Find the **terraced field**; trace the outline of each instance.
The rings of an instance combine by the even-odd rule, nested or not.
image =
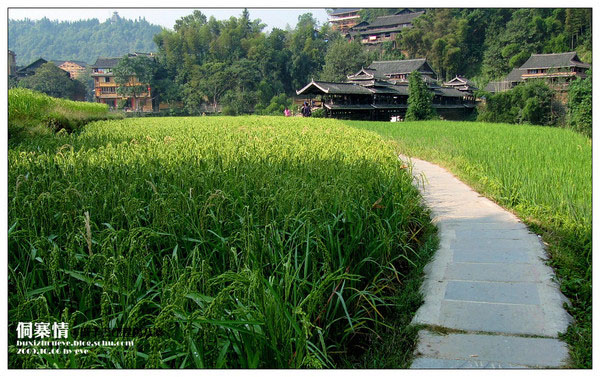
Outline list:
[[[413,298],[404,316],[408,320],[420,302],[408,278],[418,274],[428,256],[422,245],[432,235],[428,216],[421,206],[409,175],[396,156],[393,146],[372,132],[353,129],[333,120],[256,117],[201,117],[102,121],[88,124],[82,132],[25,139],[9,147],[8,197],[9,301],[9,345],[15,344],[17,322],[69,323],[69,340],[133,339],[135,346],[89,347],[87,355],[15,354],[11,345],[9,367],[57,367],[280,368],[345,366],[381,333],[389,330],[388,316],[398,317],[398,296],[409,291]]]

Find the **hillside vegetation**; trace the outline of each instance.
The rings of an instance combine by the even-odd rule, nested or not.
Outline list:
[[[66,21],[52,21],[46,18],[39,20],[8,20],[8,43],[9,49],[15,52],[18,65],[24,66],[41,57],[50,60],[74,60],[83,61],[89,64],[93,64],[99,56],[119,57],[132,52],[156,52],[156,46],[153,42],[152,37],[163,29],[159,26],[151,24],[144,19],[130,20],[118,17],[114,21],[108,20],[101,22],[97,19],[80,20],[72,22]]]
[[[103,104],[74,101],[51,97],[45,94],[26,89],[9,89],[8,96],[8,135],[12,143],[23,138],[48,135],[61,130],[69,132],[77,130],[91,121],[122,117],[123,116],[109,113],[107,105]]]
[[[13,327],[17,321],[69,322],[71,339],[96,340],[85,332],[98,329],[98,341],[122,336],[135,341],[135,347],[90,348],[90,354],[79,357],[46,354],[10,356],[11,367],[206,368],[281,368],[345,366],[367,346],[380,343],[379,333],[406,329],[390,328],[388,316],[404,318],[406,327],[420,302],[418,286],[422,267],[428,256],[424,245],[431,236],[431,223],[406,170],[397,159],[393,147],[371,132],[349,129],[336,120],[271,117],[201,117],[195,118],[141,119],[95,122],[86,126],[81,133],[50,137],[42,140],[26,140],[9,149],[8,203],[9,295],[9,321]],[[403,333],[393,352],[410,356],[415,332]],[[408,307],[400,307],[399,299],[408,293]],[[137,329],[131,337],[122,334],[123,329]]]
[[[389,123],[347,122],[352,126],[373,131],[396,142],[398,150],[407,155],[425,159],[445,167],[483,194],[491,198],[504,207],[512,210],[537,233],[542,235],[549,247],[550,263],[554,268],[560,281],[562,291],[571,301],[570,313],[576,319],[565,336],[571,347],[571,356],[576,367],[591,368],[592,262],[592,155],[590,139],[571,130],[535,126],[465,122],[428,121],[424,122]]]

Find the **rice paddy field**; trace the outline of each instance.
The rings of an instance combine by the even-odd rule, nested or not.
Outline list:
[[[571,300],[572,306],[568,310],[575,320],[564,337],[570,346],[573,367],[584,368],[592,367],[592,185],[592,156],[591,139],[567,129],[535,126],[485,123],[436,121],[392,123],[349,121],[345,123],[358,129],[374,131],[397,144],[396,151],[444,166],[479,192],[494,200],[502,206],[515,212],[532,230],[541,235],[548,246],[550,261],[558,276],[562,292]]]
[[[393,331],[390,318],[410,319],[421,301],[416,294],[420,272],[432,251],[433,234],[428,214],[421,205],[406,168],[397,158],[395,146],[372,131],[354,129],[334,120],[269,117],[200,117],[111,120],[89,123],[81,132],[24,139],[8,147],[8,184],[9,368],[309,368],[348,367],[383,333]],[[76,355],[41,353],[18,354],[15,349],[17,322],[69,323],[68,340],[133,340],[133,345],[86,347],[87,353]],[[391,348],[411,353],[410,335]],[[406,312],[397,312],[403,294],[412,295]]]

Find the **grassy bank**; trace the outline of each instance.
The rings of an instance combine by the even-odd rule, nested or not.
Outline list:
[[[89,331],[96,331],[99,340],[118,338],[134,339],[135,347],[90,347],[87,355],[17,355],[10,351],[10,367],[69,367],[268,368],[327,367],[359,365],[365,347],[377,342],[381,334],[392,332],[389,318],[405,326],[396,334],[395,344],[408,358],[415,335],[406,326],[421,301],[416,288],[420,282],[420,270],[433,250],[435,241],[428,215],[420,205],[418,194],[391,145],[372,132],[350,129],[334,120],[257,117],[204,117],[200,118],[132,119],[91,123],[80,133],[24,141],[9,148],[9,344],[15,344],[17,322],[69,322],[71,339],[94,340]],[[122,332],[134,328],[134,335]]]
[[[8,98],[9,120],[8,125],[9,137],[12,142],[28,137],[48,135],[63,129],[69,132],[80,129],[84,125],[92,121],[119,118],[119,115],[109,113],[108,108],[105,104],[73,101],[51,97],[45,94],[26,89],[9,89]]]
[[[591,368],[592,362],[591,324],[592,320],[592,217],[591,140],[572,131],[558,128],[473,122],[437,122],[376,123],[372,122],[345,122],[350,125],[363,130],[372,130],[387,138],[395,141],[399,152],[436,163],[447,168],[478,191],[494,200],[504,207],[512,210],[537,233],[542,235],[545,242],[549,245],[550,263],[554,268],[560,281],[562,291],[571,301],[570,313],[576,319],[563,338],[569,343],[574,368]]]

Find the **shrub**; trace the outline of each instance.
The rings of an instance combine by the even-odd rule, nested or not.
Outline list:
[[[312,112],[312,117],[319,118],[325,118],[326,116],[326,112],[324,108],[319,108],[313,111]]]
[[[489,95],[486,100],[486,105],[481,108],[477,119],[480,121],[491,122],[518,123],[542,125],[549,125],[553,123],[552,104],[554,93],[543,81],[531,81],[517,86],[509,91]]]
[[[572,82],[569,90],[568,99],[568,123],[569,127],[589,137],[592,137],[592,75],[590,70],[586,79],[579,78]]]

